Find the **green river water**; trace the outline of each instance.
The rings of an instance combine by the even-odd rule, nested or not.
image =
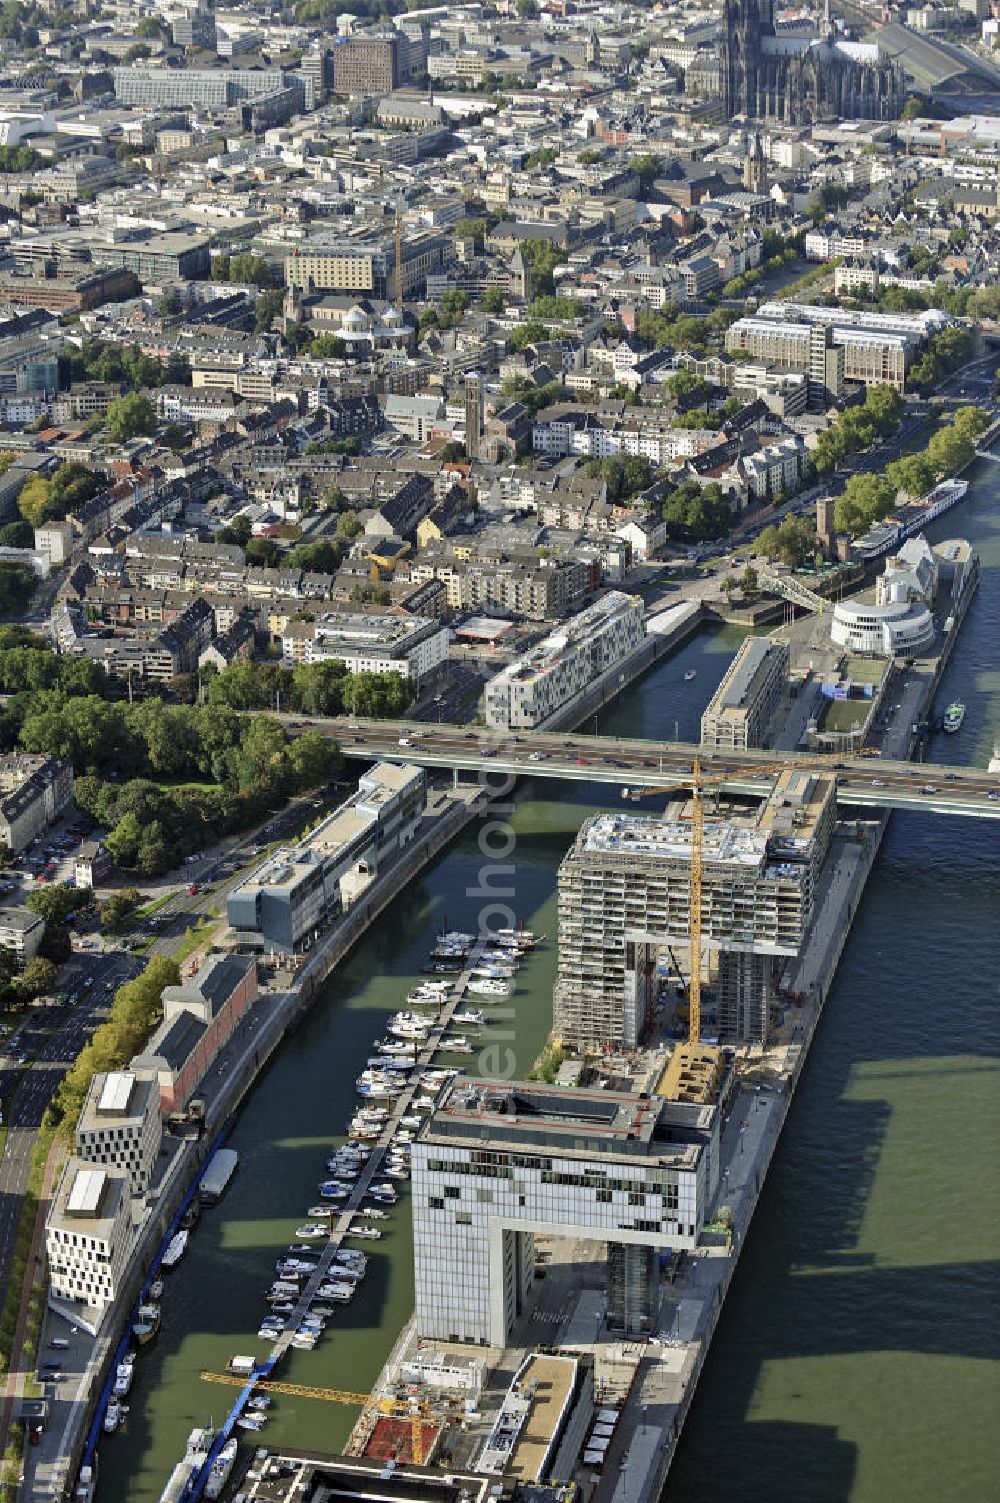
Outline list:
[[[943,1503],[990,1503],[999,1497],[996,1436],[1000,1431],[1000,1300],[997,1287],[998,981],[1000,966],[1000,826],[895,815],[856,922],[736,1276],[665,1496],[666,1503]],[[478,916],[479,829],[474,827],[398,899],[332,978],[321,1001],[283,1048],[252,1094],[233,1133],[241,1166],[221,1206],[203,1217],[185,1261],[168,1280],[161,1337],[140,1359],[127,1428],[100,1446],[100,1503],[155,1503],[192,1425],[223,1418],[233,1391],[199,1381],[200,1369],[221,1370],[234,1352],[262,1352],[255,1336],[275,1258],[314,1199],[323,1163],[355,1103],[353,1084],[388,1013],[400,1006],[441,924],[472,929]],[[582,817],[603,798],[580,788],[526,782],[517,798],[514,909],[530,926],[550,936],[518,976],[512,1043],[518,1070],[528,1070],[548,1032],[555,961],[555,870]],[[935,526],[935,536],[968,535],[981,552],[984,579],[941,693],[969,705],[963,730],[931,747],[932,757],[984,763],[1000,725],[1000,469],[982,465],[968,501]],[[293,1352],[282,1377],[291,1382],[366,1391],[413,1306],[409,1219],[403,1196],[382,1241],[365,1245],[371,1264],[361,1295],[338,1314],[315,1352]],[[604,732],[694,738],[701,712],[741,637],[721,630],[693,638],[600,716]],[[265,1442],[339,1449],[357,1414],[350,1407],[282,1397]]]

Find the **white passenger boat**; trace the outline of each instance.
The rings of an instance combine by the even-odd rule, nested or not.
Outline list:
[[[205,1484],[204,1495],[206,1499],[217,1500],[226,1484],[233,1469],[237,1453],[237,1442],[234,1436],[228,1440],[213,1463]]]

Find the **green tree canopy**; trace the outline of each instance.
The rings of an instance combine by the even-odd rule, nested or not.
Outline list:
[[[131,392],[109,403],[105,420],[109,433],[121,443],[142,435],[151,435],[157,430],[156,406],[149,397],[137,392]]]
[[[778,525],[773,524],[765,528],[757,539],[756,550],[761,556],[770,559],[778,559],[792,567],[800,566],[815,550],[817,541],[814,525],[805,518],[789,515]]]
[[[895,502],[895,488],[887,477],[879,474],[858,474],[849,477],[843,495],[837,498],[835,505],[835,524],[838,530],[856,536],[866,533],[872,525],[888,516]]]
[[[668,536],[673,540],[693,541],[708,540],[722,537],[728,532],[730,521],[730,504],[718,484],[713,482],[703,487],[693,480],[681,482],[669,495],[662,505],[662,516],[667,525]]]

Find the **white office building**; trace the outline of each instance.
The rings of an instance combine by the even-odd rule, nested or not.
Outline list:
[[[641,598],[616,591],[602,597],[524,655],[510,663],[487,684],[484,693],[484,713],[487,726],[499,729],[533,729],[541,726],[603,674],[622,662],[642,641],[646,631],[644,605]]]
[[[227,917],[235,938],[243,945],[290,954],[311,947],[323,930],[353,903],[377,875],[385,858],[415,839],[426,801],[426,776],[422,769],[383,761],[361,777],[357,793],[294,846],[276,851],[227,896]]]
[[[658,1250],[694,1248],[718,1177],[716,1108],[606,1090],[564,1089],[535,1082],[499,1082],[461,1077],[451,1082],[441,1103],[421,1131],[412,1148],[412,1202],[417,1330],[426,1338],[503,1346],[525,1301],[533,1279],[535,1233],[609,1243],[609,1324],[636,1334],[656,1329],[659,1279]]]
[[[67,1164],[46,1221],[46,1251],[51,1292],[58,1297],[101,1309],[114,1301],[126,1273],[133,1245],[130,1186],[127,1173],[94,1166],[78,1158],[71,1158]]]
[[[93,1164],[105,1165],[128,1175],[132,1194],[141,1197],[148,1190],[161,1141],[159,1093],[155,1078],[122,1071],[110,1073],[99,1073],[93,1077],[76,1129],[76,1147],[79,1158]]]
[[[855,653],[887,657],[920,655],[932,649],[935,638],[933,618],[927,606],[917,601],[900,600],[877,604],[843,601],[834,606],[831,624],[831,639],[834,644]]]

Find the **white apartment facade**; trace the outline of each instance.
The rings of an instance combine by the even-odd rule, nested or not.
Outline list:
[[[38,915],[23,907],[13,906],[0,908],[0,946],[13,952],[22,963],[32,958],[37,952],[44,934],[45,927],[44,920]]]
[[[615,591],[605,595],[527,653],[506,666],[486,686],[483,698],[486,725],[496,729],[532,729],[541,725],[558,710],[570,702],[600,676],[623,661],[645,637],[645,612],[642,598]]]
[[[300,660],[311,663],[334,660],[342,661],[350,672],[395,672],[410,683],[418,684],[447,660],[450,634],[448,629],[432,618],[337,612],[328,612],[317,617],[310,635],[303,641],[301,633],[293,630],[281,637],[283,657],[288,661]]]
[[[426,777],[422,769],[382,761],[359,780],[358,791],[297,844],[275,852],[227,895],[227,915],[231,930],[244,948],[258,948],[289,954],[308,949],[375,876],[385,858],[415,839],[426,802]]]
[[[69,763],[58,758],[12,751],[0,757],[0,842],[15,854],[21,852],[33,838],[59,817],[72,801],[74,785],[73,771]]]

